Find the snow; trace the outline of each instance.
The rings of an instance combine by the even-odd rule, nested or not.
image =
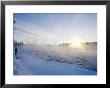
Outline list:
[[[25,44],[22,46],[15,46],[13,47],[17,47],[18,50],[17,55],[14,55],[14,75],[95,75],[97,74],[96,63],[96,49],[91,50],[89,49],[84,50],[72,49],[68,47],[60,47],[56,45],[49,46],[47,45],[37,45],[29,44]]]

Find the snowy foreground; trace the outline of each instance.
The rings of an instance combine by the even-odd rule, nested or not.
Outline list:
[[[90,49],[82,50],[72,49],[67,47],[51,46],[46,45],[44,46],[40,46],[28,44],[24,44],[23,46],[18,46],[17,48],[18,50],[17,55],[14,55],[14,75],[96,75],[97,73],[97,62],[96,57],[97,53],[96,52],[96,48],[93,48],[91,51]]]

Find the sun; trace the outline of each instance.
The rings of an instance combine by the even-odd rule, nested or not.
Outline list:
[[[81,40],[79,39],[77,39],[73,41],[70,46],[73,48],[81,48]]]

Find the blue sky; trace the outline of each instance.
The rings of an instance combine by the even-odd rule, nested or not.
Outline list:
[[[91,41],[96,42],[97,40],[97,14],[93,13],[15,13],[14,16],[15,21],[16,19],[16,23],[17,27],[16,25],[17,28],[19,23],[20,29],[24,28],[24,29],[23,30],[21,34],[25,32],[32,33],[33,30],[34,32],[34,33],[39,31],[39,35],[41,30],[41,37],[44,36],[45,34],[48,35],[52,35],[50,36],[45,36],[47,37],[51,37],[51,36],[55,38],[47,38],[48,42],[52,40],[53,42],[53,40],[57,42],[71,42],[77,39],[79,39],[83,42],[84,41],[88,41],[86,42]],[[23,24],[22,26],[21,23],[24,24],[28,24],[28,25],[24,25],[27,26],[25,29]],[[38,34],[37,36],[37,32],[34,37],[39,36]],[[43,31],[43,34],[42,36],[42,33]]]

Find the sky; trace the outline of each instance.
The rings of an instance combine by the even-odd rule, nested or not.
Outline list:
[[[71,43],[77,40],[80,40],[82,42],[96,42],[97,40],[97,14],[95,13],[14,13],[13,17],[16,22],[14,25],[14,39],[16,40],[34,43],[49,43],[47,44],[54,43]]]

